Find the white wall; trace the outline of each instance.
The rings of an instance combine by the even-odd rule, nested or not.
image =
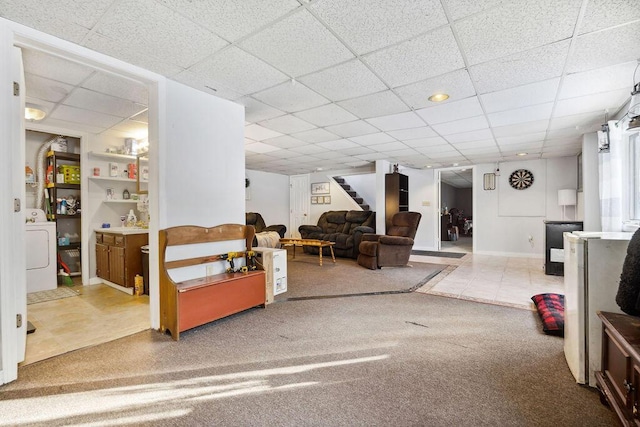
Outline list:
[[[289,209],[290,201],[289,176],[259,171],[248,170],[244,173],[250,181],[250,187],[246,189],[245,206],[246,212],[256,212],[261,214],[267,226],[278,224],[289,225]]]
[[[474,206],[474,236],[476,253],[509,256],[544,257],[544,220],[560,220],[561,210],[557,203],[557,190],[565,188],[577,188],[577,165],[575,156],[562,158],[500,163],[501,174],[496,181],[496,190],[490,191],[483,190],[482,178],[484,173],[494,172],[495,164],[477,165],[474,174],[475,197]],[[508,183],[508,176],[514,171],[521,168],[531,170],[534,175],[534,184],[528,190],[513,190]],[[529,236],[534,240],[529,243]]]
[[[438,210],[438,190],[435,184],[435,171],[431,169],[420,170],[400,168],[400,173],[407,175],[409,178],[409,211],[420,212],[422,216],[414,241],[414,250],[437,250],[437,245],[436,238],[439,227],[440,216]]]
[[[584,231],[601,231],[602,229],[600,210],[599,187],[598,148],[597,133],[592,133],[583,135],[582,159],[583,165],[583,188],[582,197],[583,201]]]

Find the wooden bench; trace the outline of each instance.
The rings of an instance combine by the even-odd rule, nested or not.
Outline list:
[[[253,227],[239,224],[227,224],[209,228],[196,226],[178,226],[159,231],[160,255],[160,329],[163,333],[169,332],[174,340],[178,340],[181,332],[257,306],[265,306],[266,300],[265,271],[234,272],[217,274],[176,283],[170,278],[169,271],[178,268],[209,264],[218,261],[226,262],[229,254],[220,254],[173,260],[167,261],[167,249],[171,247],[238,240],[245,240],[246,251],[242,252],[247,266],[255,231]]]

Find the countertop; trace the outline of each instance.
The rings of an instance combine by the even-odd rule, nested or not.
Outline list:
[[[94,231],[99,232],[118,234],[126,235],[133,234],[148,234],[149,230],[144,228],[134,227],[111,227],[109,228],[95,228]]]

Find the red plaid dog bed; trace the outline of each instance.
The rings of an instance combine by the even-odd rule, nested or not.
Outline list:
[[[542,321],[543,330],[546,334],[562,336],[564,335],[564,295],[552,293],[533,295],[531,298],[536,306],[539,315]]]

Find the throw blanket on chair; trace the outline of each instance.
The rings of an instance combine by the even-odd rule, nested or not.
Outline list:
[[[255,235],[254,247],[276,248],[280,248],[280,235],[277,233],[279,232],[272,231],[257,233]]]

